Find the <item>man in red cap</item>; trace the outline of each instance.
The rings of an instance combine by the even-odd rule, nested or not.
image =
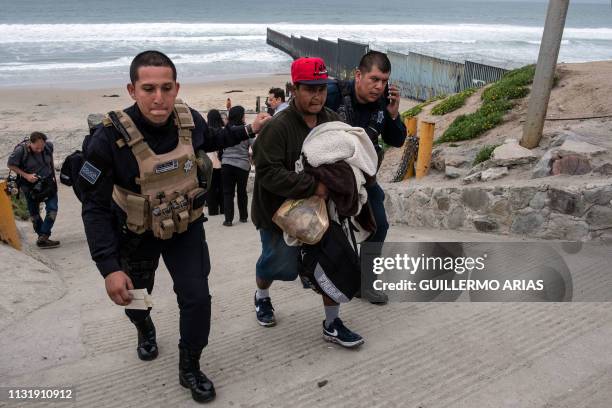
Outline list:
[[[330,81],[324,62],[321,58],[301,58],[294,61],[291,67],[292,82],[295,88],[294,97],[287,108],[275,116],[260,133],[253,147],[253,155],[256,171],[252,204],[252,219],[260,234],[262,246],[262,252],[256,266],[256,282],[255,305],[257,321],[261,325],[267,327],[274,326],[276,322],[269,292],[269,288],[274,280],[292,281],[298,277],[298,264],[299,248],[290,246],[285,243],[282,232],[272,221],[272,216],[287,198],[298,199],[316,195],[326,198],[328,193],[325,185],[315,179],[312,175],[295,171],[295,163],[299,160],[303,142],[311,130],[322,123],[339,120],[339,115],[324,107],[327,95],[327,85]],[[361,336],[348,329],[339,318],[339,305],[323,294],[326,319],[323,323],[323,339],[351,348],[361,345],[364,341]]]

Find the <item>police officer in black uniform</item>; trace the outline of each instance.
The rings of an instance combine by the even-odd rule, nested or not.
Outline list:
[[[386,54],[376,51],[370,51],[363,56],[355,73],[355,79],[351,81],[339,81],[328,85],[327,107],[337,112],[343,121],[355,127],[362,127],[370,137],[379,156],[379,167],[383,156],[382,147],[379,143],[379,136],[386,144],[396,147],[402,147],[406,137],[406,129],[400,118],[399,112],[400,92],[396,86],[388,84],[391,71],[391,64]],[[367,186],[368,201],[373,211],[378,230],[367,241],[382,244],[385,240],[389,226],[384,206],[384,192],[377,182]],[[361,296],[376,304],[385,304],[388,300],[386,295],[381,292],[374,291],[371,285],[361,286],[365,288]]]
[[[151,293],[160,254],[173,280],[180,312],[179,383],[191,391],[193,399],[199,402],[208,402],[216,396],[213,384],[200,370],[199,361],[202,350],[207,345],[210,326],[211,303],[208,282],[210,267],[209,254],[203,228],[201,190],[197,184],[194,151],[214,151],[234,145],[254,135],[268,118],[260,114],[253,124],[212,131],[198,112],[183,105],[182,111],[175,104],[179,87],[173,62],[165,55],[156,51],[146,51],[134,57],[130,69],[131,83],[126,87],[136,103],[122,111],[109,114],[104,124],[98,127],[84,150],[86,160],[80,172],[79,182],[83,191],[82,217],[92,257],[104,278],[108,295],[118,305],[127,306],[132,298],[129,289],[145,288]],[[156,333],[148,310],[126,310],[127,315],[137,328],[138,338],[137,354],[141,360],[151,360],[157,357]]]

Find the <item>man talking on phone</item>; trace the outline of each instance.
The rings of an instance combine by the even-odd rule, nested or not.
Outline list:
[[[356,127],[362,127],[369,136],[379,156],[379,167],[383,157],[383,150],[379,142],[380,136],[387,145],[402,147],[406,137],[406,129],[401,120],[399,113],[400,93],[397,87],[388,83],[391,72],[391,64],[386,54],[376,51],[370,51],[362,57],[355,72],[355,79],[351,81],[338,81],[334,83],[328,84],[326,107],[336,111],[344,122]],[[389,226],[384,206],[385,193],[377,182],[373,182],[367,185],[368,201],[372,209],[377,226],[376,231],[367,241],[382,244],[385,240]],[[386,294],[374,290],[371,285],[366,282],[361,293],[362,297],[375,304],[386,304],[388,300]]]

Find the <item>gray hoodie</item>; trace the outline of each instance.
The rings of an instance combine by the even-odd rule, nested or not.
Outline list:
[[[222,165],[231,165],[242,169],[249,172],[251,167],[249,159],[249,148],[255,140],[254,138],[249,138],[251,139],[245,140],[234,146],[227,148],[223,149],[222,160]]]

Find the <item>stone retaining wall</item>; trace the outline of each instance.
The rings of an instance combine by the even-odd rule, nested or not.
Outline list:
[[[608,239],[612,238],[612,183],[606,180],[579,186],[558,184],[538,184],[497,186],[489,185],[450,187],[434,187],[421,185],[395,184],[384,184],[383,188],[387,196],[385,201],[389,222],[406,224],[417,227],[486,232],[501,234],[518,234],[529,237],[546,239],[581,240]]]

